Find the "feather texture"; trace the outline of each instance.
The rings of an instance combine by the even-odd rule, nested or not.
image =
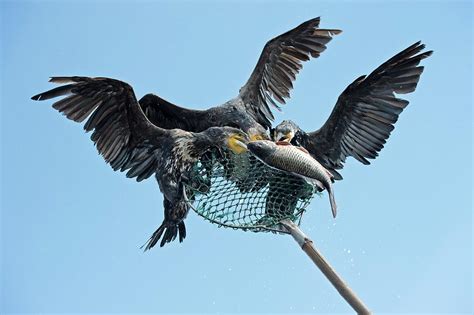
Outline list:
[[[367,160],[376,158],[389,137],[400,114],[406,107],[409,102],[403,99],[397,98],[394,94],[406,94],[414,91],[423,71],[423,67],[418,65],[421,61],[431,55],[432,51],[422,52],[426,45],[417,42],[388,60],[367,76],[361,76],[348,86],[340,96],[329,118],[319,130],[307,134],[307,149],[326,167],[330,169],[341,169],[347,157],[352,156],[365,165],[371,163]]]
[[[296,76],[302,68],[302,63],[309,60],[311,57],[316,58],[326,49],[326,45],[331,40],[334,35],[341,33],[341,31],[336,29],[319,29],[320,17],[305,22],[293,29],[268,41],[264,47],[256,66],[246,84],[241,88],[239,96],[245,103],[249,112],[253,114],[259,123],[265,127],[270,128],[274,117],[270,109],[270,105],[280,110],[280,106],[275,101],[281,104],[285,104],[285,99],[290,98],[290,91],[293,87],[292,83],[296,78]]]

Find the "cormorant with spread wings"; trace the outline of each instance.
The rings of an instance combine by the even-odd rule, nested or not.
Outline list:
[[[271,122],[275,119],[269,107],[281,108],[277,103],[284,104],[286,98],[290,97],[289,91],[294,87],[292,83],[302,68],[302,62],[307,61],[310,57],[317,58],[326,49],[326,45],[331,41],[333,35],[340,34],[340,29],[319,29],[320,17],[304,22],[295,28],[268,41],[264,47],[256,66],[247,82],[240,90],[238,96],[221,105],[204,110],[192,110],[175,105],[153,94],[145,95],[140,101],[140,105],[151,122],[164,128],[178,128],[189,131],[197,132],[202,131],[212,126],[230,126],[238,128],[247,133],[253,140],[268,139],[267,130],[271,129]]]
[[[74,77],[53,77],[52,82],[69,84],[32,97],[36,100],[43,100],[65,95],[70,95],[55,103],[54,107],[71,119],[80,122],[90,116],[84,127],[88,131],[94,130],[91,138],[96,144],[99,151],[115,170],[128,170],[127,176],[142,180],[155,173],[164,196],[165,220],[162,225],[151,238],[146,248],[152,248],[162,235],[161,246],[177,237],[178,231],[180,242],[185,236],[184,219],[188,210],[182,191],[182,176],[198,158],[208,150],[209,146],[224,146],[227,138],[233,139],[234,151],[241,151],[234,146],[244,138],[243,133],[236,139],[237,129],[217,129],[212,127],[234,127],[246,133],[253,140],[270,138],[267,133],[273,119],[270,106],[279,107],[276,102],[284,104],[297,74],[302,68],[302,63],[312,57],[316,58],[326,49],[326,45],[339,30],[327,29],[319,29],[319,17],[307,21],[293,29],[269,41],[265,46],[255,68],[246,84],[241,89],[238,96],[222,105],[203,110],[193,110],[180,107],[152,94],[147,94],[137,102],[131,87],[126,83],[117,80],[106,78]],[[248,156],[242,161],[248,163]],[[239,186],[239,178],[234,180]]]
[[[52,77],[50,82],[66,84],[32,97],[33,100],[46,100],[61,96],[67,96],[53,104],[53,107],[73,121],[81,122],[89,117],[83,128],[88,132],[92,131],[91,139],[106,162],[110,164],[114,170],[127,171],[127,177],[135,178],[139,181],[155,175],[164,196],[164,221],[147,243],[146,249],[150,249],[161,239],[160,246],[175,239],[179,235],[180,242],[187,236],[184,221],[189,209],[185,194],[183,182],[197,160],[212,147],[228,148],[238,155],[245,151],[245,143],[249,141],[247,135],[238,129],[230,127],[213,127],[197,133],[176,129],[164,129],[153,124],[147,119],[138,103],[133,90],[129,85],[121,81],[105,78],[69,77]]]
[[[329,118],[319,130],[307,133],[291,121],[284,121],[275,128],[273,135],[275,140],[290,142],[303,147],[326,168],[333,173],[336,179],[342,179],[342,176],[336,171],[342,168],[347,157],[351,156],[364,164],[370,164],[369,159],[375,159],[389,137],[400,114],[409,103],[406,99],[397,98],[395,94],[405,94],[413,92],[416,88],[424,67],[419,65],[420,61],[431,55],[432,51],[421,52],[426,46],[417,42],[391,58],[376,69],[368,76],[361,76],[348,86],[340,96]]]
[[[332,40],[332,36],[342,32],[336,29],[319,29],[320,17],[306,21],[289,31],[274,38],[267,42],[250,77],[246,83],[240,90],[238,96],[221,105],[204,110],[193,110],[175,105],[154,94],[146,94],[139,102],[143,110],[151,122],[164,128],[178,128],[189,131],[199,132],[213,126],[230,126],[238,128],[247,133],[251,140],[271,139],[266,131],[271,128],[274,117],[269,107],[281,108],[278,103],[285,104],[285,99],[290,97],[290,91],[293,87],[293,82],[301,69],[303,61],[308,61],[310,57],[317,58],[326,49],[326,45]],[[257,162],[250,160],[248,156],[243,155],[239,156],[231,156],[232,162],[226,164],[226,176],[235,183],[241,192],[256,191],[264,186],[266,182],[252,183],[245,180],[246,175]]]

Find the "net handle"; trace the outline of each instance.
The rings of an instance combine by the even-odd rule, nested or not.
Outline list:
[[[290,220],[282,220],[280,223],[287,229],[301,248],[332,284],[339,293],[358,314],[371,314],[370,310],[366,306],[355,293],[336,272],[334,269],[319,251],[314,246],[312,240],[308,238],[298,226]]]

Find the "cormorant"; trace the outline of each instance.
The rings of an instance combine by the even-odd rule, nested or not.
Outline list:
[[[292,144],[306,148],[309,153],[334,175],[336,180],[343,177],[336,171],[343,168],[343,164],[348,156],[352,156],[363,164],[371,164],[367,159],[375,159],[386,142],[400,114],[409,103],[406,99],[397,98],[394,94],[406,94],[414,91],[425,67],[419,65],[420,61],[431,55],[432,51],[421,52],[426,46],[417,42],[391,58],[376,69],[368,76],[361,76],[348,86],[340,96],[329,118],[319,130],[307,133],[291,121],[284,121],[276,127],[273,133],[273,139],[281,141],[290,141]]]
[[[326,44],[331,41],[333,35],[338,34],[342,31],[335,29],[319,29],[320,17],[304,22],[295,28],[268,41],[264,47],[256,66],[247,82],[240,90],[238,96],[221,105],[204,110],[192,110],[175,105],[153,94],[147,94],[138,102],[151,122],[163,128],[178,128],[189,131],[200,132],[212,126],[229,126],[238,128],[249,134],[252,140],[268,139],[267,130],[271,128],[271,123],[274,118],[269,106],[280,108],[276,102],[284,104],[286,98],[290,97],[289,91],[294,87],[292,83],[302,68],[302,62],[307,61],[310,57],[317,58],[326,48]]]
[[[197,133],[176,129],[164,129],[153,124],[147,119],[137,101],[132,87],[121,81],[105,78],[71,77],[52,77],[49,82],[66,84],[43,93],[33,96],[32,100],[46,100],[61,96],[66,96],[52,105],[72,121],[81,122],[89,117],[83,128],[88,132],[92,131],[91,139],[95,144],[99,152],[115,171],[127,171],[127,177],[135,178],[139,181],[155,175],[164,196],[164,219],[162,225],[153,233],[145,248],[150,249],[161,239],[160,247],[179,236],[180,243],[186,237],[186,231],[184,221],[189,209],[185,194],[183,183],[192,167],[203,154],[213,147],[228,148],[235,153],[239,154],[245,151],[245,144],[248,140],[248,136],[240,130],[232,127],[212,127]]]
[[[194,110],[178,106],[153,94],[146,94],[139,103],[149,120],[156,125],[166,129],[177,128],[194,132],[200,132],[212,126],[229,126],[241,129],[248,134],[251,140],[270,139],[268,132],[274,119],[270,106],[280,109],[278,103],[285,104],[285,99],[290,97],[290,91],[293,87],[292,83],[301,69],[303,61],[308,61],[310,57],[318,58],[334,35],[342,32],[336,29],[319,29],[320,17],[309,20],[267,42],[250,77],[246,83],[240,90],[238,96],[219,106],[212,107],[205,110]],[[251,183],[241,176],[248,174],[258,161],[244,155],[240,156],[230,156],[231,162],[225,164],[227,178],[235,182],[241,192],[260,190],[267,182]],[[221,156],[218,160],[225,161],[227,157]]]
[[[179,231],[180,241],[186,236],[183,220],[188,210],[187,204],[183,202],[182,181],[190,167],[211,145],[224,146],[226,133],[232,132],[238,136],[228,143],[235,146],[230,150],[239,151],[236,144],[247,136],[232,129],[216,129],[211,127],[232,127],[240,129],[254,140],[269,138],[267,130],[271,128],[271,122],[274,118],[270,110],[270,106],[279,107],[276,102],[284,104],[297,74],[302,68],[302,63],[312,57],[317,58],[326,48],[326,44],[341,30],[329,29],[319,29],[319,17],[307,21],[293,29],[267,42],[255,67],[248,81],[240,90],[238,96],[222,105],[203,110],[193,110],[179,107],[153,94],[147,94],[137,102],[132,88],[126,83],[111,78],[67,77],[53,77],[52,82],[69,84],[35,96],[35,100],[42,100],[72,94],[64,99],[55,103],[54,107],[71,119],[80,122],[90,116],[85,126],[86,131],[94,130],[91,138],[96,144],[99,151],[115,170],[128,171],[127,176],[136,177],[139,182],[155,173],[164,196],[165,220],[149,241],[146,249],[153,247],[163,234],[161,246],[175,238]],[[246,163],[238,163],[239,155],[234,155],[235,163],[230,163],[229,175],[243,191],[260,188],[246,187],[235,175],[242,171],[233,167],[245,167]],[[248,157],[239,157],[245,161]]]

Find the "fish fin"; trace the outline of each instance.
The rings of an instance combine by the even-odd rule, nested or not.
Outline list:
[[[289,142],[285,141],[276,141],[275,144],[278,145],[287,146],[291,145]]]
[[[335,179],[333,178],[335,177],[332,172],[328,170],[325,168],[324,169],[326,173],[330,178],[332,183],[334,183]]]
[[[332,213],[334,218],[336,218],[337,212],[337,207],[334,196],[333,192],[332,187],[328,187],[328,191],[330,202]]]
[[[307,177],[304,177],[305,180],[309,183],[317,187],[317,191],[320,192],[324,190],[325,188],[324,184],[320,181],[316,179]]]

